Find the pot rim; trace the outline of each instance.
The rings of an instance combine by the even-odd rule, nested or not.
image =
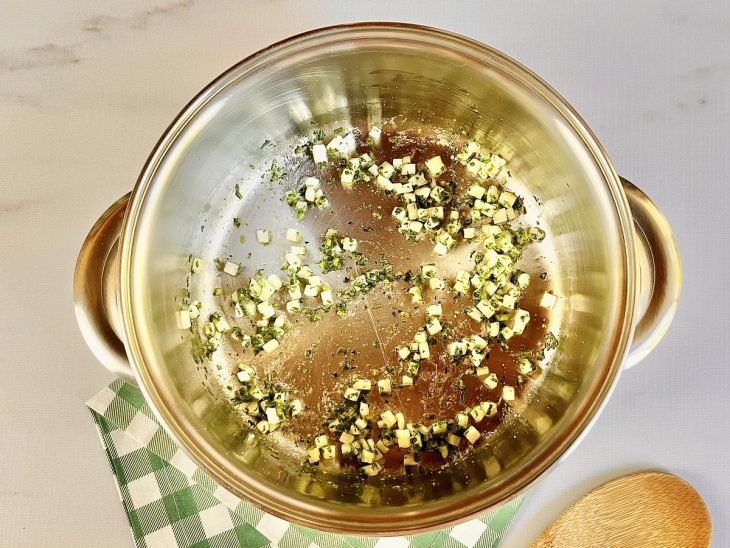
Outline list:
[[[518,62],[489,46],[458,34],[436,28],[406,23],[384,22],[363,22],[322,27],[289,37],[253,53],[218,76],[182,108],[154,146],[135,185],[125,217],[120,240],[120,300],[126,338],[125,347],[140,388],[163,428],[194,462],[225,488],[265,511],[281,518],[304,526],[337,533],[376,535],[409,535],[455,525],[508,502],[524,492],[564,457],[587,432],[604,406],[614,387],[633,336],[636,295],[636,270],[633,219],[619,178],[599,141],[578,113],[546,82]],[[332,505],[326,509],[313,503],[311,499],[289,496],[250,477],[233,476],[231,465],[226,464],[195,430],[177,419],[165,403],[165,397],[155,384],[145,364],[145,355],[135,327],[135,278],[133,274],[135,239],[147,196],[154,190],[155,173],[178,137],[197,113],[222,92],[254,71],[265,67],[293,49],[301,49],[321,39],[344,40],[363,31],[400,34],[412,40],[431,38],[445,42],[486,63],[496,63],[556,109],[591,153],[607,184],[614,204],[622,242],[625,282],[621,296],[623,309],[616,316],[624,321],[614,335],[614,353],[598,389],[585,403],[586,408],[545,446],[538,462],[516,474],[507,486],[501,485],[493,502],[473,494],[437,512],[407,509],[398,514],[398,520],[393,520],[393,509],[389,510],[390,520],[377,513],[368,515]]]

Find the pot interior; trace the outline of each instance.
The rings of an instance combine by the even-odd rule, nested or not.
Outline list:
[[[546,86],[504,56],[464,39],[432,30],[394,26],[375,26],[325,30],[281,45],[229,71],[190,105],[152,155],[134,198],[125,235],[122,291],[128,336],[141,384],[161,420],[197,462],[230,490],[285,518],[318,528],[365,533],[405,532],[442,525],[503,502],[522,490],[564,452],[594,414],[614,380],[623,355],[632,305],[627,304],[629,250],[618,212],[623,206],[613,171],[597,145]],[[186,298],[202,300],[204,316],[224,306],[212,289],[222,287],[225,293],[243,285],[257,268],[277,273],[289,243],[283,237],[287,228],[297,228],[313,243],[330,227],[360,238],[374,253],[385,252],[398,268],[413,268],[428,258],[431,246],[404,251],[390,227],[392,203],[368,189],[331,187],[331,211],[315,212],[300,222],[281,198],[311,170],[291,154],[297,141],[317,127],[330,133],[337,127],[368,129],[371,124],[430,137],[447,136],[458,144],[469,138],[507,159],[515,190],[526,200],[527,221],[547,231],[546,240],[529,248],[520,264],[534,279],[521,305],[534,316],[524,336],[512,341],[512,349],[539,350],[547,332],[554,332],[561,342],[500,426],[478,447],[445,464],[393,470],[365,481],[350,466],[301,467],[304,453],[296,438],[317,432],[337,384],[332,375],[343,368],[339,347],[359,348],[370,367],[386,367],[395,344],[403,342],[407,321],[395,330],[387,295],[374,293],[342,320],[331,314],[319,322],[298,321],[279,352],[254,358],[228,340],[210,361],[198,363],[192,358],[193,336],[177,327],[176,314]],[[301,432],[269,436],[266,442],[247,442],[249,429],[225,397],[226,374],[243,361],[276,373],[312,411]],[[444,409],[454,409],[449,376],[434,373],[419,391],[402,396],[412,422],[438,407],[439,396],[446,394]],[[239,279],[215,272],[214,258],[235,260],[244,267]],[[549,314],[537,304],[546,288],[560,296],[559,306]],[[444,274],[453,273],[468,257],[456,255],[442,262]],[[270,246],[256,244],[255,230],[269,228],[275,237]],[[191,276],[189,255],[202,258],[204,267]],[[272,160],[283,170],[282,180],[270,181]],[[362,226],[382,223],[379,235],[362,234]],[[317,343],[311,360],[304,356]]]

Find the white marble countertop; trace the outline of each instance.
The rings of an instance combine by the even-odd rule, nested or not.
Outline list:
[[[129,190],[155,140],[184,103],[217,74],[254,50],[292,34],[332,23],[371,19],[403,20],[444,27],[479,39],[515,57],[553,84],[581,113],[598,134],[620,172],[643,188],[657,203],[673,225],[684,260],[684,290],[678,314],[666,339],[642,364],[624,374],[603,415],[581,445],[534,489],[504,543],[508,546],[524,546],[575,498],[612,476],[639,469],[664,469],[688,479],[707,501],[714,523],[714,546],[730,546],[730,405],[730,339],[727,329],[730,294],[727,279],[730,268],[728,174],[730,128],[730,3],[715,0],[695,5],[681,1],[613,2],[400,2],[177,0],[108,2],[81,0],[66,2],[4,0],[0,31],[0,281],[3,376],[1,383],[0,546],[132,546],[132,541],[108,466],[83,401],[112,379],[90,355],[77,329],[71,302],[71,278],[77,251],[88,229],[107,205]]]

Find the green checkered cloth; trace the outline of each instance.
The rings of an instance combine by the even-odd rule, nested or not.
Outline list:
[[[136,545],[143,548],[206,547],[216,548],[231,547],[335,548],[344,547],[361,548],[496,547],[521,504],[524,496],[477,519],[447,529],[413,536],[389,538],[355,537],[331,534],[298,526],[266,513],[243,501],[216,483],[195,465],[161,428],[137,387],[117,379],[86,402],[96,423],[111,466]]]

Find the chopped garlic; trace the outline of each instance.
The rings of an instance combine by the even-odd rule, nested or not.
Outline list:
[[[235,262],[227,261],[224,266],[223,271],[227,274],[233,276],[238,276],[241,270],[241,266]]]
[[[473,197],[479,200],[483,197],[486,191],[487,190],[483,187],[477,184],[475,184],[470,187],[468,191],[468,194]]]
[[[516,199],[516,195],[510,192],[505,191],[500,194],[498,199],[498,203],[505,208],[510,209],[515,203]]]
[[[299,283],[297,282],[294,284],[289,286],[288,291],[289,296],[291,300],[296,300],[301,299],[302,295],[301,287]]]
[[[470,426],[464,433],[464,437],[468,440],[471,445],[475,444],[481,436],[480,432],[474,426]]]
[[[261,301],[267,301],[275,294],[276,290],[273,286],[268,284],[268,283],[262,287],[257,298]]]
[[[359,412],[361,417],[366,418],[369,416],[369,404],[365,402],[361,402],[359,408]]]
[[[530,314],[526,311],[521,309],[517,309],[510,318],[510,322],[509,326],[515,334],[522,334],[524,330],[530,319]]]
[[[330,445],[326,446],[321,449],[322,459],[328,460],[329,459],[333,459],[336,455],[336,446],[334,445]]]
[[[482,315],[479,311],[479,310],[473,307],[467,310],[466,314],[471,318],[476,321],[482,321],[483,316]]]
[[[309,284],[307,284],[304,289],[304,295],[305,295],[309,297],[316,297],[319,293],[319,288],[320,287]]]
[[[495,415],[497,411],[497,405],[493,402],[488,401],[480,403],[480,407],[485,411],[486,416],[490,417]]]
[[[496,224],[501,224],[506,223],[508,219],[507,214],[507,210],[503,208],[498,210],[497,211],[493,217],[493,222]]]
[[[350,187],[354,184],[354,180],[355,172],[351,169],[342,169],[340,180],[342,185],[346,187]]]
[[[498,379],[495,373],[491,373],[485,377],[482,381],[484,385],[488,387],[489,389],[493,389],[497,387],[498,385]]]
[[[257,242],[263,245],[266,245],[270,243],[272,239],[272,234],[270,230],[266,229],[260,229],[256,231],[256,236]]]
[[[266,412],[267,420],[270,424],[276,424],[280,422],[281,422],[281,420],[278,415],[275,407],[270,407],[266,409]]]
[[[323,163],[326,164],[328,160],[327,151],[327,147],[323,144],[315,144],[312,148],[312,156],[314,163],[318,165]]]
[[[339,441],[344,444],[350,444],[354,441],[355,437],[351,434],[347,432],[342,432],[339,438]]]
[[[423,224],[419,221],[410,221],[407,226],[407,228],[410,232],[417,233],[421,232],[423,228]]]
[[[529,284],[530,280],[530,276],[527,272],[522,272],[517,276],[517,280],[516,281],[518,286],[523,289],[527,287]]]
[[[358,241],[354,238],[344,237],[341,241],[342,248],[346,251],[353,252],[357,250]]]
[[[361,469],[365,475],[371,477],[376,475],[382,470],[382,466],[377,463],[373,463],[365,466]]]
[[[297,242],[301,240],[302,236],[301,232],[299,230],[293,229],[289,228],[291,229],[287,229],[286,236],[287,241],[296,243]]]
[[[321,292],[320,296],[323,306],[327,307],[332,305],[334,301],[333,295],[331,290],[328,289]]]
[[[432,178],[435,178],[442,174],[445,169],[444,164],[440,156],[436,156],[426,160],[425,164]]]
[[[341,156],[346,157],[354,153],[356,149],[356,142],[352,133],[348,133],[345,137],[335,136],[327,146],[328,150],[333,150]]]
[[[270,303],[266,302],[262,302],[257,305],[257,309],[264,319],[267,319],[275,315],[275,309]]]
[[[430,278],[429,281],[429,285],[430,289],[435,290],[443,290],[445,287],[445,281],[439,278]]]
[[[536,366],[530,360],[526,358],[521,358],[518,365],[519,372],[524,375],[528,375],[536,371]]]
[[[381,414],[381,418],[387,427],[390,428],[397,424],[397,419],[391,410],[387,410]]]
[[[279,348],[280,344],[278,340],[274,339],[272,339],[268,341],[262,346],[262,348],[266,353],[270,353],[274,351]]]
[[[423,296],[422,291],[420,287],[411,287],[408,291],[411,296],[411,301],[415,304],[419,304],[423,302]]]
[[[419,343],[419,353],[421,358],[424,359],[428,359],[430,356],[430,351],[427,343],[426,342],[423,342]]]
[[[390,179],[395,172],[395,167],[386,161],[382,163],[379,167],[379,172],[385,179]]]
[[[494,308],[490,304],[490,303],[484,300],[480,300],[476,305],[476,309],[480,312],[482,316],[488,319],[493,316],[495,312]]]
[[[359,391],[360,390],[365,390],[367,391],[371,389],[371,383],[369,380],[361,379],[360,379],[353,381],[352,388]]]
[[[396,429],[394,433],[399,447],[402,448],[408,448],[411,446],[410,439],[410,431],[406,429]]]
[[[231,329],[229,323],[223,318],[221,317],[214,320],[213,319],[213,323],[215,327],[217,332],[222,333],[228,332]]]
[[[392,390],[392,384],[390,380],[391,379],[380,379],[378,382],[378,392],[384,395],[390,394]]]
[[[320,458],[320,449],[316,447],[312,447],[308,449],[307,450],[308,458],[309,462],[313,464],[319,462]]]
[[[346,399],[351,401],[355,401],[359,398],[360,392],[360,391],[355,389],[351,387],[346,387],[342,396]]]
[[[405,163],[401,165],[400,171],[401,175],[411,176],[416,174],[416,165],[412,163]]]
[[[310,202],[310,203],[315,201],[316,193],[316,189],[312,187],[307,187],[305,191],[304,197],[305,201]]]
[[[442,328],[441,324],[437,318],[433,318],[433,319],[429,321],[426,325],[426,329],[429,335],[434,335],[440,332]]]
[[[383,175],[381,174],[376,177],[376,184],[384,190],[389,191],[393,189],[393,183],[387,178]]]
[[[503,400],[508,401],[513,401],[515,398],[515,391],[514,387],[510,386],[504,386],[502,390],[502,396]]]
[[[433,251],[436,255],[443,256],[447,254],[448,253],[448,249],[443,243],[439,242],[437,242],[434,247]]]
[[[557,301],[557,297],[549,292],[545,292],[542,297],[540,302],[540,306],[547,309],[552,309],[555,305]]]
[[[485,411],[479,406],[475,406],[469,413],[470,417],[471,416],[475,423],[478,423],[482,421],[485,415]]]
[[[378,126],[374,126],[370,128],[370,130],[367,136],[371,139],[374,146],[379,147],[381,144],[382,132],[381,128],[377,127]]]

